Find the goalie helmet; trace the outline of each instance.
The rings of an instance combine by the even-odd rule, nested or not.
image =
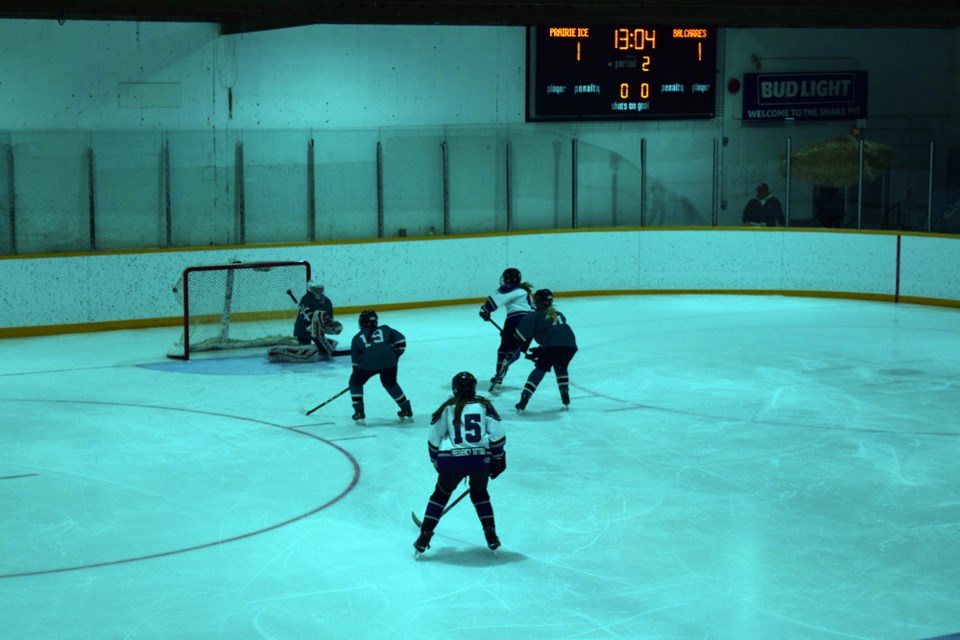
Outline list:
[[[307,286],[307,290],[312,293],[318,298],[322,298],[324,294],[324,285],[320,282],[316,280],[310,280]]]
[[[455,397],[463,399],[470,399],[474,398],[476,393],[477,379],[469,372],[464,371],[455,375],[452,380],[452,392]]]
[[[359,316],[359,327],[364,328],[375,329],[378,325],[378,316],[376,312],[372,310],[364,310]]]
[[[506,285],[520,285],[522,277],[520,271],[515,268],[507,268],[503,273],[500,280],[501,286]]]
[[[534,301],[536,309],[545,309],[553,305],[553,294],[551,290],[547,289],[536,290],[534,294]]]

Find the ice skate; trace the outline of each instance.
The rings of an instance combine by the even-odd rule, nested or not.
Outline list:
[[[412,421],[412,416],[413,416],[411,408],[407,407],[408,408],[403,408],[398,411],[397,414],[401,422]]]
[[[521,400],[514,406],[518,414],[523,414],[526,408],[528,402],[531,396],[530,394],[525,391],[521,395]]]
[[[357,425],[365,425],[365,414],[362,410],[358,410],[353,414],[352,418]]]
[[[494,526],[483,527],[484,535],[489,549],[493,551],[495,555],[499,555],[497,549],[502,545],[498,537]]]
[[[569,393],[568,389],[562,389],[560,392],[562,403],[565,409],[569,409],[570,400]]]
[[[432,531],[421,530],[420,534],[413,545],[415,550],[415,558],[417,558],[425,552],[430,547],[430,543],[433,533]]]

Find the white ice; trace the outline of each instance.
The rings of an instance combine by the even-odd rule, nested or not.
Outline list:
[[[499,559],[486,548],[475,511],[466,499],[444,516],[428,553],[414,561],[412,510],[421,516],[434,481],[425,439],[430,412],[447,397],[451,376],[466,369],[485,382],[494,372],[497,332],[477,316],[477,305],[381,312],[381,321],[405,332],[410,346],[400,365],[400,382],[413,403],[415,422],[399,424],[396,407],[375,379],[366,386],[367,425],[353,425],[348,394],[306,417],[306,410],[346,388],[350,359],[310,365],[269,365],[261,352],[223,353],[178,363],[164,358],[177,330],[156,329],[0,340],[0,637],[19,640],[150,639],[547,639],[590,638],[801,640],[834,638],[916,640],[960,632],[960,310],[845,300],[774,297],[685,295],[556,299],[577,333],[581,350],[571,364],[571,410],[563,411],[554,376],[548,374],[522,417],[512,411],[531,365],[523,359],[511,368],[502,392],[492,397],[506,424],[508,469],[490,485],[502,546]],[[356,319],[341,316],[349,333]]]

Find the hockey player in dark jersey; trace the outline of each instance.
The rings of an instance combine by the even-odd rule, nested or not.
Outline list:
[[[342,330],[342,324],[335,320],[332,302],[324,293],[325,287],[321,282],[312,281],[308,284],[307,291],[299,302],[299,312],[294,327],[294,334],[300,345],[316,344],[322,355],[330,356],[336,343],[325,339],[325,334],[336,335],[340,334]]]
[[[520,271],[515,268],[507,268],[503,273],[500,280],[500,287],[486,299],[479,312],[480,317],[490,322],[492,312],[503,306],[506,316],[500,335],[501,341],[497,352],[496,371],[491,381],[490,392],[494,391],[502,383],[510,365],[520,357],[521,345],[515,334],[516,327],[533,309],[530,295],[533,289],[531,283],[523,282]]]
[[[352,418],[359,424],[364,424],[365,416],[363,394],[363,387],[370,378],[379,375],[381,384],[397,403],[399,407],[398,415],[402,421],[412,418],[411,405],[397,381],[398,361],[406,347],[405,337],[398,331],[386,325],[380,325],[375,311],[365,310],[359,315],[359,324],[360,330],[352,340],[351,351],[353,370],[349,380],[349,387],[355,412]]]
[[[299,346],[281,344],[271,347],[268,352],[268,359],[272,362],[315,362],[322,359],[329,360],[334,353],[338,341],[326,337],[330,335],[339,335],[343,329],[341,323],[335,320],[332,302],[324,293],[324,284],[312,279],[307,286],[307,291],[300,299],[298,305],[298,314],[295,321],[293,332]],[[288,290],[288,294],[293,297],[292,291]]]
[[[488,547],[495,552],[501,544],[496,532],[494,514],[487,488],[489,479],[496,477],[506,469],[505,446],[506,436],[499,416],[490,401],[476,395],[477,379],[470,372],[459,372],[452,380],[453,397],[447,400],[433,413],[428,438],[428,450],[431,462],[438,473],[437,482],[427,504],[420,534],[414,543],[415,555],[419,556],[427,549],[439,520],[454,490],[462,480],[469,477],[470,497],[480,521]]]
[[[523,318],[516,330],[516,336],[526,350],[534,339],[539,346],[531,349],[527,357],[535,361],[535,367],[528,377],[516,408],[521,414],[526,408],[527,404],[545,375],[552,369],[555,373],[563,406],[569,407],[569,380],[568,365],[578,350],[574,333],[566,321],[566,317],[553,306],[553,293],[547,289],[542,289],[535,292],[534,297],[536,311]]]

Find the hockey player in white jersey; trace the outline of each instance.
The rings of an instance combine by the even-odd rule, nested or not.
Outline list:
[[[515,331],[521,320],[534,310],[531,295],[533,287],[530,283],[522,282],[521,272],[515,268],[507,268],[503,273],[500,280],[500,287],[488,297],[479,312],[480,318],[490,322],[492,313],[502,307],[507,315],[500,333],[501,341],[497,352],[496,371],[491,380],[490,392],[494,392],[497,386],[501,385],[510,365],[519,358],[522,345],[515,335]]]
[[[428,450],[431,462],[438,473],[437,482],[427,504],[419,535],[414,544],[416,555],[422,554],[428,547],[436,527],[453,492],[462,480],[469,477],[470,497],[481,524],[488,547],[495,552],[501,544],[496,532],[494,515],[488,491],[488,481],[503,472],[506,467],[505,447],[506,437],[499,415],[488,399],[476,395],[477,379],[470,372],[459,372],[452,380],[453,397],[447,400],[433,413],[428,438]]]

